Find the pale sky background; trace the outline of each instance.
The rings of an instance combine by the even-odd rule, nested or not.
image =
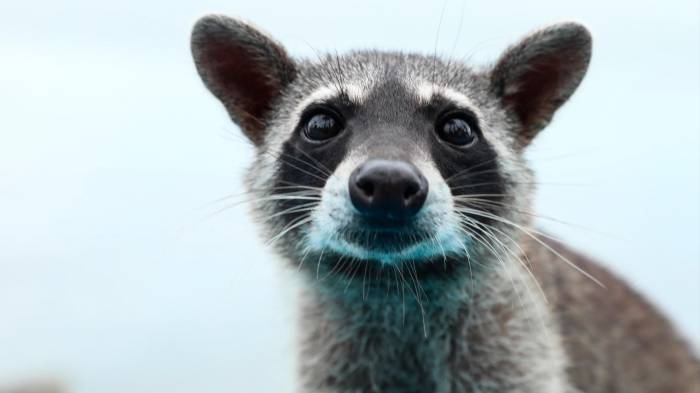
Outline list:
[[[226,204],[207,202],[240,191],[241,171],[251,160],[252,148],[241,141],[222,108],[203,88],[191,63],[188,38],[195,18],[209,11],[243,16],[269,31],[296,56],[315,56],[313,51],[382,48],[433,53],[443,3],[423,1],[208,1],[190,2],[122,0],[108,3],[89,1],[1,1],[0,8],[0,384],[38,376],[58,377],[77,393],[171,392],[292,392],[294,373],[294,284],[264,249],[243,205],[204,220],[205,216]],[[699,88],[699,10],[697,1],[447,1],[437,52],[483,63],[493,60],[506,45],[536,26],[569,19],[585,22],[595,38],[593,63],[583,86],[536,143],[530,156],[543,184],[538,197],[538,212],[590,229],[541,222],[543,226],[622,275],[659,305],[689,338],[700,343]]]

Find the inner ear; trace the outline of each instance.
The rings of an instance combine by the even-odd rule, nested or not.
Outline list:
[[[199,20],[193,29],[191,47],[196,67],[207,88],[223,103],[232,119],[254,143],[260,144],[264,138],[263,132],[268,124],[267,116],[275,103],[296,74],[295,64],[281,45],[261,31],[242,21],[222,16],[208,16]]]
[[[548,27],[531,34],[505,52],[492,70],[490,78],[493,89],[505,107],[515,115],[520,123],[517,138],[523,145],[527,144],[549,123],[557,109],[572,95],[585,75],[591,57],[591,36],[585,27],[575,23],[566,23]]]

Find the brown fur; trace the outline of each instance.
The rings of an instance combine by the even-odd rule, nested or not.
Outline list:
[[[531,240],[524,247],[532,264],[533,271],[544,290],[560,329],[563,342],[570,360],[568,372],[573,383],[586,393],[666,393],[677,392],[700,393],[700,363],[686,342],[681,339],[667,319],[652,305],[624,282],[602,266],[556,242],[549,242],[557,251],[602,282],[606,288],[602,288],[584,276],[564,265],[557,256]]]

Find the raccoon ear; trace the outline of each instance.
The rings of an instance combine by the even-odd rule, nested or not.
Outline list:
[[[585,27],[576,23],[563,23],[550,26],[532,33],[505,51],[492,70],[490,75],[492,88],[505,107],[512,111],[520,122],[519,140],[524,147],[534,138],[536,134],[548,124],[557,109],[571,96],[585,75],[590,60],[592,43],[591,35]]]
[[[197,70],[208,89],[223,103],[232,119],[257,146],[264,140],[263,131],[267,125],[266,116],[287,85],[293,80],[296,72],[295,63],[286,53],[281,45],[264,33],[244,22],[223,16],[214,15],[201,18],[194,26],[191,38],[191,49]]]

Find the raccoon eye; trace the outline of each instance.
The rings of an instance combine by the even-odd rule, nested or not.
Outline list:
[[[436,127],[437,135],[443,140],[451,144],[458,146],[467,146],[473,144],[477,138],[476,127],[474,124],[473,120],[466,115],[461,113],[455,113],[443,117],[438,123]]]
[[[341,119],[337,114],[330,110],[324,108],[322,109],[316,109],[304,117],[308,120],[306,120],[302,130],[304,136],[308,139],[316,142],[325,141],[334,137],[339,134],[343,127]]]

